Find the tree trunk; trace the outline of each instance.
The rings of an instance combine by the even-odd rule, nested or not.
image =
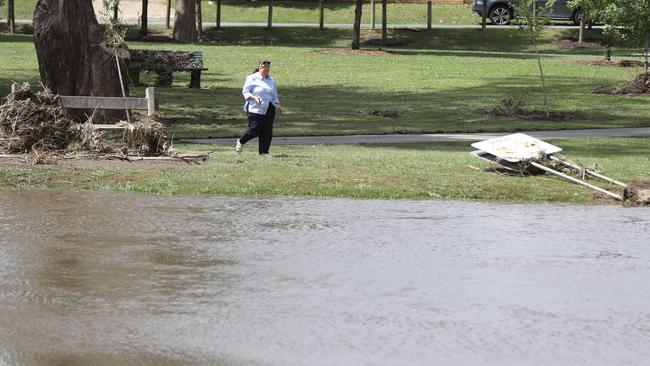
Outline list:
[[[113,7],[113,20],[117,22],[119,17],[119,0],[117,3],[116,1]]]
[[[583,11],[583,15],[580,20],[579,35],[578,43],[581,45],[584,44],[584,38],[586,18],[586,15]]]
[[[142,0],[141,26],[139,33],[142,37],[146,36],[148,32],[148,0]]]
[[[359,50],[360,46],[360,32],[362,12],[363,0],[356,0],[355,5],[354,31],[352,45],[352,50]]]
[[[196,30],[196,23],[195,0],[176,0],[175,16],[175,20],[173,34],[173,39],[185,42],[191,42],[196,40],[197,31]]]
[[[45,86],[57,94],[79,96],[122,96],[119,75],[116,65],[115,51],[107,46],[102,32],[98,25],[91,0],[38,0],[33,19],[33,33],[41,80]],[[76,116],[84,116],[81,112]]]
[[[8,0],[7,4],[8,14],[8,22],[10,30],[12,34],[16,33],[15,14],[15,7],[14,0]]]

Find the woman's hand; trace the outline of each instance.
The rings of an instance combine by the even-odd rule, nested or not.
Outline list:
[[[262,102],[262,98],[258,96],[253,96],[255,95],[251,96],[251,100],[252,98],[256,103],[260,103]]]
[[[276,108],[278,114],[282,114],[283,110],[281,106],[278,105]]]

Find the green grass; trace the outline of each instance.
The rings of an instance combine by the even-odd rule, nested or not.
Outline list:
[[[319,23],[319,7],[317,1],[274,1],[273,16],[273,21],[279,23]],[[223,1],[221,12],[221,20],[226,23],[247,22],[253,22],[266,23],[268,15],[268,2],[264,1],[249,2],[235,1]],[[441,4],[432,4],[432,24],[477,24],[481,18],[472,16],[471,5]],[[427,24],[427,4],[406,4],[390,3],[387,7],[387,24]],[[349,24],[353,22],[355,3],[351,2],[324,3],[324,18],[326,24]],[[16,19],[31,19],[35,8],[36,0],[18,0],[15,5]],[[216,14],[216,2],[203,1],[202,6],[203,22],[215,22]],[[371,21],[371,4],[364,4],[362,22],[369,25]],[[381,2],[378,1],[375,10],[375,21],[377,25],[381,26]],[[7,14],[6,5],[0,8],[0,17],[6,18]],[[133,14],[129,16],[134,18],[140,14]]]
[[[195,151],[216,150],[204,164],[161,167],[153,169],[130,168],[128,163],[114,164],[109,168],[83,164],[76,166],[65,163],[54,166],[35,166],[28,168],[0,168],[0,189],[78,189],[139,192],[161,195],[305,196],[316,197],[344,197],[368,199],[435,199],[500,200],[526,202],[566,202],[584,204],[603,202],[594,199],[591,191],[549,175],[530,177],[503,176],[493,173],[475,171],[470,166],[486,168],[488,164],[469,155],[469,143],[453,143],[402,144],[382,145],[279,145],[271,147],[274,157],[258,156],[254,148],[248,147],[242,155],[235,154],[230,146],[177,146],[183,151]],[[648,138],[581,138],[548,140],[562,147],[568,157],[589,166],[596,164],[607,175],[627,182],[650,178],[650,142]]]
[[[571,63],[582,59],[599,59],[600,49],[574,51],[557,48],[554,43],[561,31],[546,31],[541,42],[544,69],[550,92],[551,110],[583,113],[584,119],[554,122],[490,118],[486,112],[508,99],[521,101],[527,109],[542,109],[542,100],[537,65],[525,32],[511,29],[492,29],[487,32],[472,29],[420,31],[397,30],[391,32],[390,38],[401,44],[388,48],[390,55],[333,55],[322,52],[334,48],[347,49],[351,38],[351,30],[327,30],[323,32],[304,28],[274,29],[244,28],[207,31],[205,43],[189,44],[129,42],[131,48],[202,50],[208,72],[204,72],[201,90],[186,88],[189,74],[176,73],[174,87],[155,90],[160,102],[160,119],[178,137],[233,137],[241,134],[246,122],[240,94],[243,81],[261,56],[273,59],[272,74],[276,80],[286,113],[278,118],[275,131],[276,136],[309,135],[412,133],[501,131],[650,126],[647,114],[648,97],[626,97],[591,94],[594,87],[620,83],[632,78],[642,69],[586,66]],[[11,81],[30,81],[38,86],[38,69],[31,35],[0,35],[4,50],[1,56],[0,93],[8,94]],[[380,31],[364,31],[362,48],[376,50]],[[395,111],[400,115],[395,118],[373,115],[373,111]],[[615,49],[615,56],[630,58],[633,50]],[[144,95],[144,87],[132,88],[132,95]]]

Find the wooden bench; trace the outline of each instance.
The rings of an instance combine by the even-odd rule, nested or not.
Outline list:
[[[191,59],[191,66],[173,63],[161,66],[147,62],[142,63],[132,62],[136,65],[131,66],[129,71],[134,84],[139,83],[139,75],[140,71],[152,71],[158,73],[160,81],[161,78],[161,74],[168,70],[171,72],[190,72],[191,79],[189,85],[188,83],[189,88],[195,88],[200,89],[201,85],[201,72],[209,70],[203,66],[203,51],[194,51],[189,52]],[[159,56],[167,54],[174,54],[174,51],[133,50],[134,52],[143,53],[150,53]],[[159,82],[157,86],[167,86],[171,85],[172,79],[171,75],[167,75],[168,79],[163,83]],[[168,69],[163,66],[169,66]]]
[[[147,116],[154,116],[156,109],[156,104],[154,90],[153,86],[145,89],[145,98],[125,97],[107,97],[85,96],[59,96],[63,107],[71,109],[94,109],[117,110],[147,110]],[[20,84],[13,83],[10,90],[14,93],[19,90]]]

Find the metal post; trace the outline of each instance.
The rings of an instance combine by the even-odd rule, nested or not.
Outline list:
[[[319,0],[319,30],[324,30],[324,0]]]
[[[578,179],[572,177],[560,172],[556,171],[538,163],[532,162],[529,164],[547,172],[561,177],[572,182],[582,185],[607,195],[618,200],[623,201],[623,197],[621,196],[591,184]]]
[[[432,1],[430,0],[427,3],[427,28],[429,31],[432,27]]]
[[[375,0],[371,0],[371,28],[374,29],[375,29]]]
[[[270,29],[272,28],[272,22],[273,4],[273,0],[269,0],[268,17],[267,27]]]
[[[627,184],[621,182],[610,178],[590,170],[585,169],[584,168],[585,173],[591,176],[613,184],[615,184],[623,187],[627,187]],[[573,169],[580,170],[584,170],[581,167],[576,165],[569,162],[564,161],[559,158],[552,155],[548,155],[550,159],[558,162],[563,165]]]

